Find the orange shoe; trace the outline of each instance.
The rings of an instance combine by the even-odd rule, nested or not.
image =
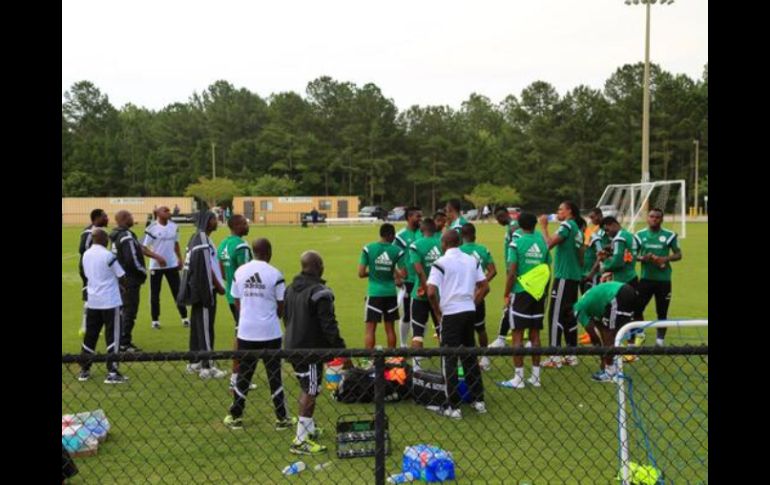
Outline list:
[[[584,345],[590,345],[591,343],[591,339],[589,334],[587,333],[583,333],[579,338],[579,344]]]

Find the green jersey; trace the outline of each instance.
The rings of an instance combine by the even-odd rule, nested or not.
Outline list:
[[[364,246],[358,263],[368,267],[368,296],[375,297],[388,297],[397,295],[394,277],[394,273],[397,264],[404,256],[404,251],[398,247],[390,243],[378,241]]]
[[[517,279],[513,291],[515,293],[521,293],[525,291],[519,282],[519,277],[525,274],[535,267],[543,263],[550,264],[551,260],[546,241],[540,233],[522,233],[517,237],[513,238],[509,246],[507,258],[510,264],[517,264]]]
[[[620,229],[618,233],[612,240],[612,249],[613,253],[611,257],[604,261],[602,268],[602,272],[611,272],[613,276],[613,281],[624,283],[630,282],[637,277],[635,269],[635,265],[637,249],[637,241],[633,235],[624,229]]]
[[[581,297],[573,307],[573,311],[577,318],[579,323],[585,327],[590,323],[591,319],[600,318],[604,315],[607,305],[611,303],[624,284],[616,281],[608,281],[610,282],[601,283],[593,287]]]
[[[406,265],[407,273],[406,282],[414,283],[417,279],[417,277],[413,267],[409,262],[408,253],[410,245],[417,240],[422,238],[422,234],[419,228],[415,230],[411,230],[408,226],[398,232],[393,244],[405,252],[405,256],[398,265],[401,269]]]
[[[458,248],[466,254],[473,256],[477,261],[485,272],[490,264],[495,264],[492,255],[485,246],[474,243],[465,243]]]
[[[649,228],[637,232],[636,237],[639,245],[638,258],[648,254],[663,257],[668,257],[670,252],[676,253],[680,252],[677,234],[671,231],[662,228],[657,232],[653,232]],[[640,278],[657,281],[671,281],[671,266],[669,262],[666,262],[663,268],[650,261],[641,263],[642,270]]]
[[[519,226],[518,220],[511,219],[506,229],[504,240],[504,249],[503,253],[505,261],[507,266],[509,266],[509,262],[507,258],[508,254],[508,250],[512,240],[516,234],[521,234]]]
[[[411,267],[417,263],[421,263],[427,279],[433,263],[442,256],[440,241],[440,234],[434,234],[434,237],[424,237],[411,244],[409,248],[409,259]],[[411,294],[412,299],[420,300],[424,301],[427,300],[427,295],[422,295],[418,296],[418,291],[420,287],[417,278]]]
[[[606,233],[603,229],[599,228],[591,234],[586,242],[586,247],[584,255],[583,276],[587,276],[591,270],[596,261],[598,252],[610,245],[610,240]]]
[[[241,238],[232,234],[220,243],[218,250],[218,258],[224,268],[225,288],[225,295],[228,303],[233,304],[234,299],[230,292],[235,273],[238,267],[252,260],[252,251],[248,244]]]
[[[459,234],[461,231],[462,226],[466,225],[468,222],[461,214],[459,217],[450,224],[449,229],[456,230]]]
[[[562,242],[556,246],[555,256],[554,273],[555,278],[578,281],[582,280],[582,269],[579,258],[579,251],[583,246],[583,235],[574,219],[569,219],[561,222],[557,234],[563,238]]]

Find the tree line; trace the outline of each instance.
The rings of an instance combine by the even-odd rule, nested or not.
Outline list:
[[[215,160],[217,177],[232,179],[241,195],[358,195],[364,204],[399,205],[415,203],[431,210],[447,199],[480,200],[478,195],[493,192],[512,194],[510,202],[545,209],[568,197],[584,208],[594,204],[607,184],[636,182],[640,179],[643,67],[642,63],[618,67],[600,90],[580,85],[562,95],[548,82],[537,81],[497,103],[475,92],[457,109],[447,106],[412,106],[402,112],[375,84],[358,85],[324,76],[309,82],[304,93],[282,92],[265,97],[219,80],[184,103],[174,103],[155,111],[129,103],[118,109],[111,104],[107,95],[90,81],[76,82],[64,95],[62,106],[62,196],[148,196],[181,195],[202,177],[212,177],[212,156]],[[652,180],[685,178],[690,189],[694,181],[695,139],[700,141],[701,196],[706,194],[708,161],[708,66],[698,81],[651,66],[650,172]]]

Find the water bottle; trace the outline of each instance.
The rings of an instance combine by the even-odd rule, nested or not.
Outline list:
[[[396,484],[412,482],[415,478],[411,472],[403,473],[392,475],[388,478],[387,483]]]
[[[298,461],[288,466],[283,469],[282,473],[287,476],[294,475],[299,473],[306,469],[306,465],[303,461]]]

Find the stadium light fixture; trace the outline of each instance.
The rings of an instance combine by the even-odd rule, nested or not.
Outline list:
[[[656,3],[658,0],[641,0],[641,2],[646,8],[645,54],[644,73],[643,100],[642,146],[642,175],[641,182],[650,182],[649,157],[649,120],[650,116],[649,112],[650,106],[650,64],[649,55],[650,33],[650,17],[651,5]],[[640,0],[632,0],[635,5],[639,4]],[[661,5],[665,5],[667,0],[661,0]],[[674,0],[668,0],[668,5],[672,4]],[[624,1],[629,6],[629,0]]]

